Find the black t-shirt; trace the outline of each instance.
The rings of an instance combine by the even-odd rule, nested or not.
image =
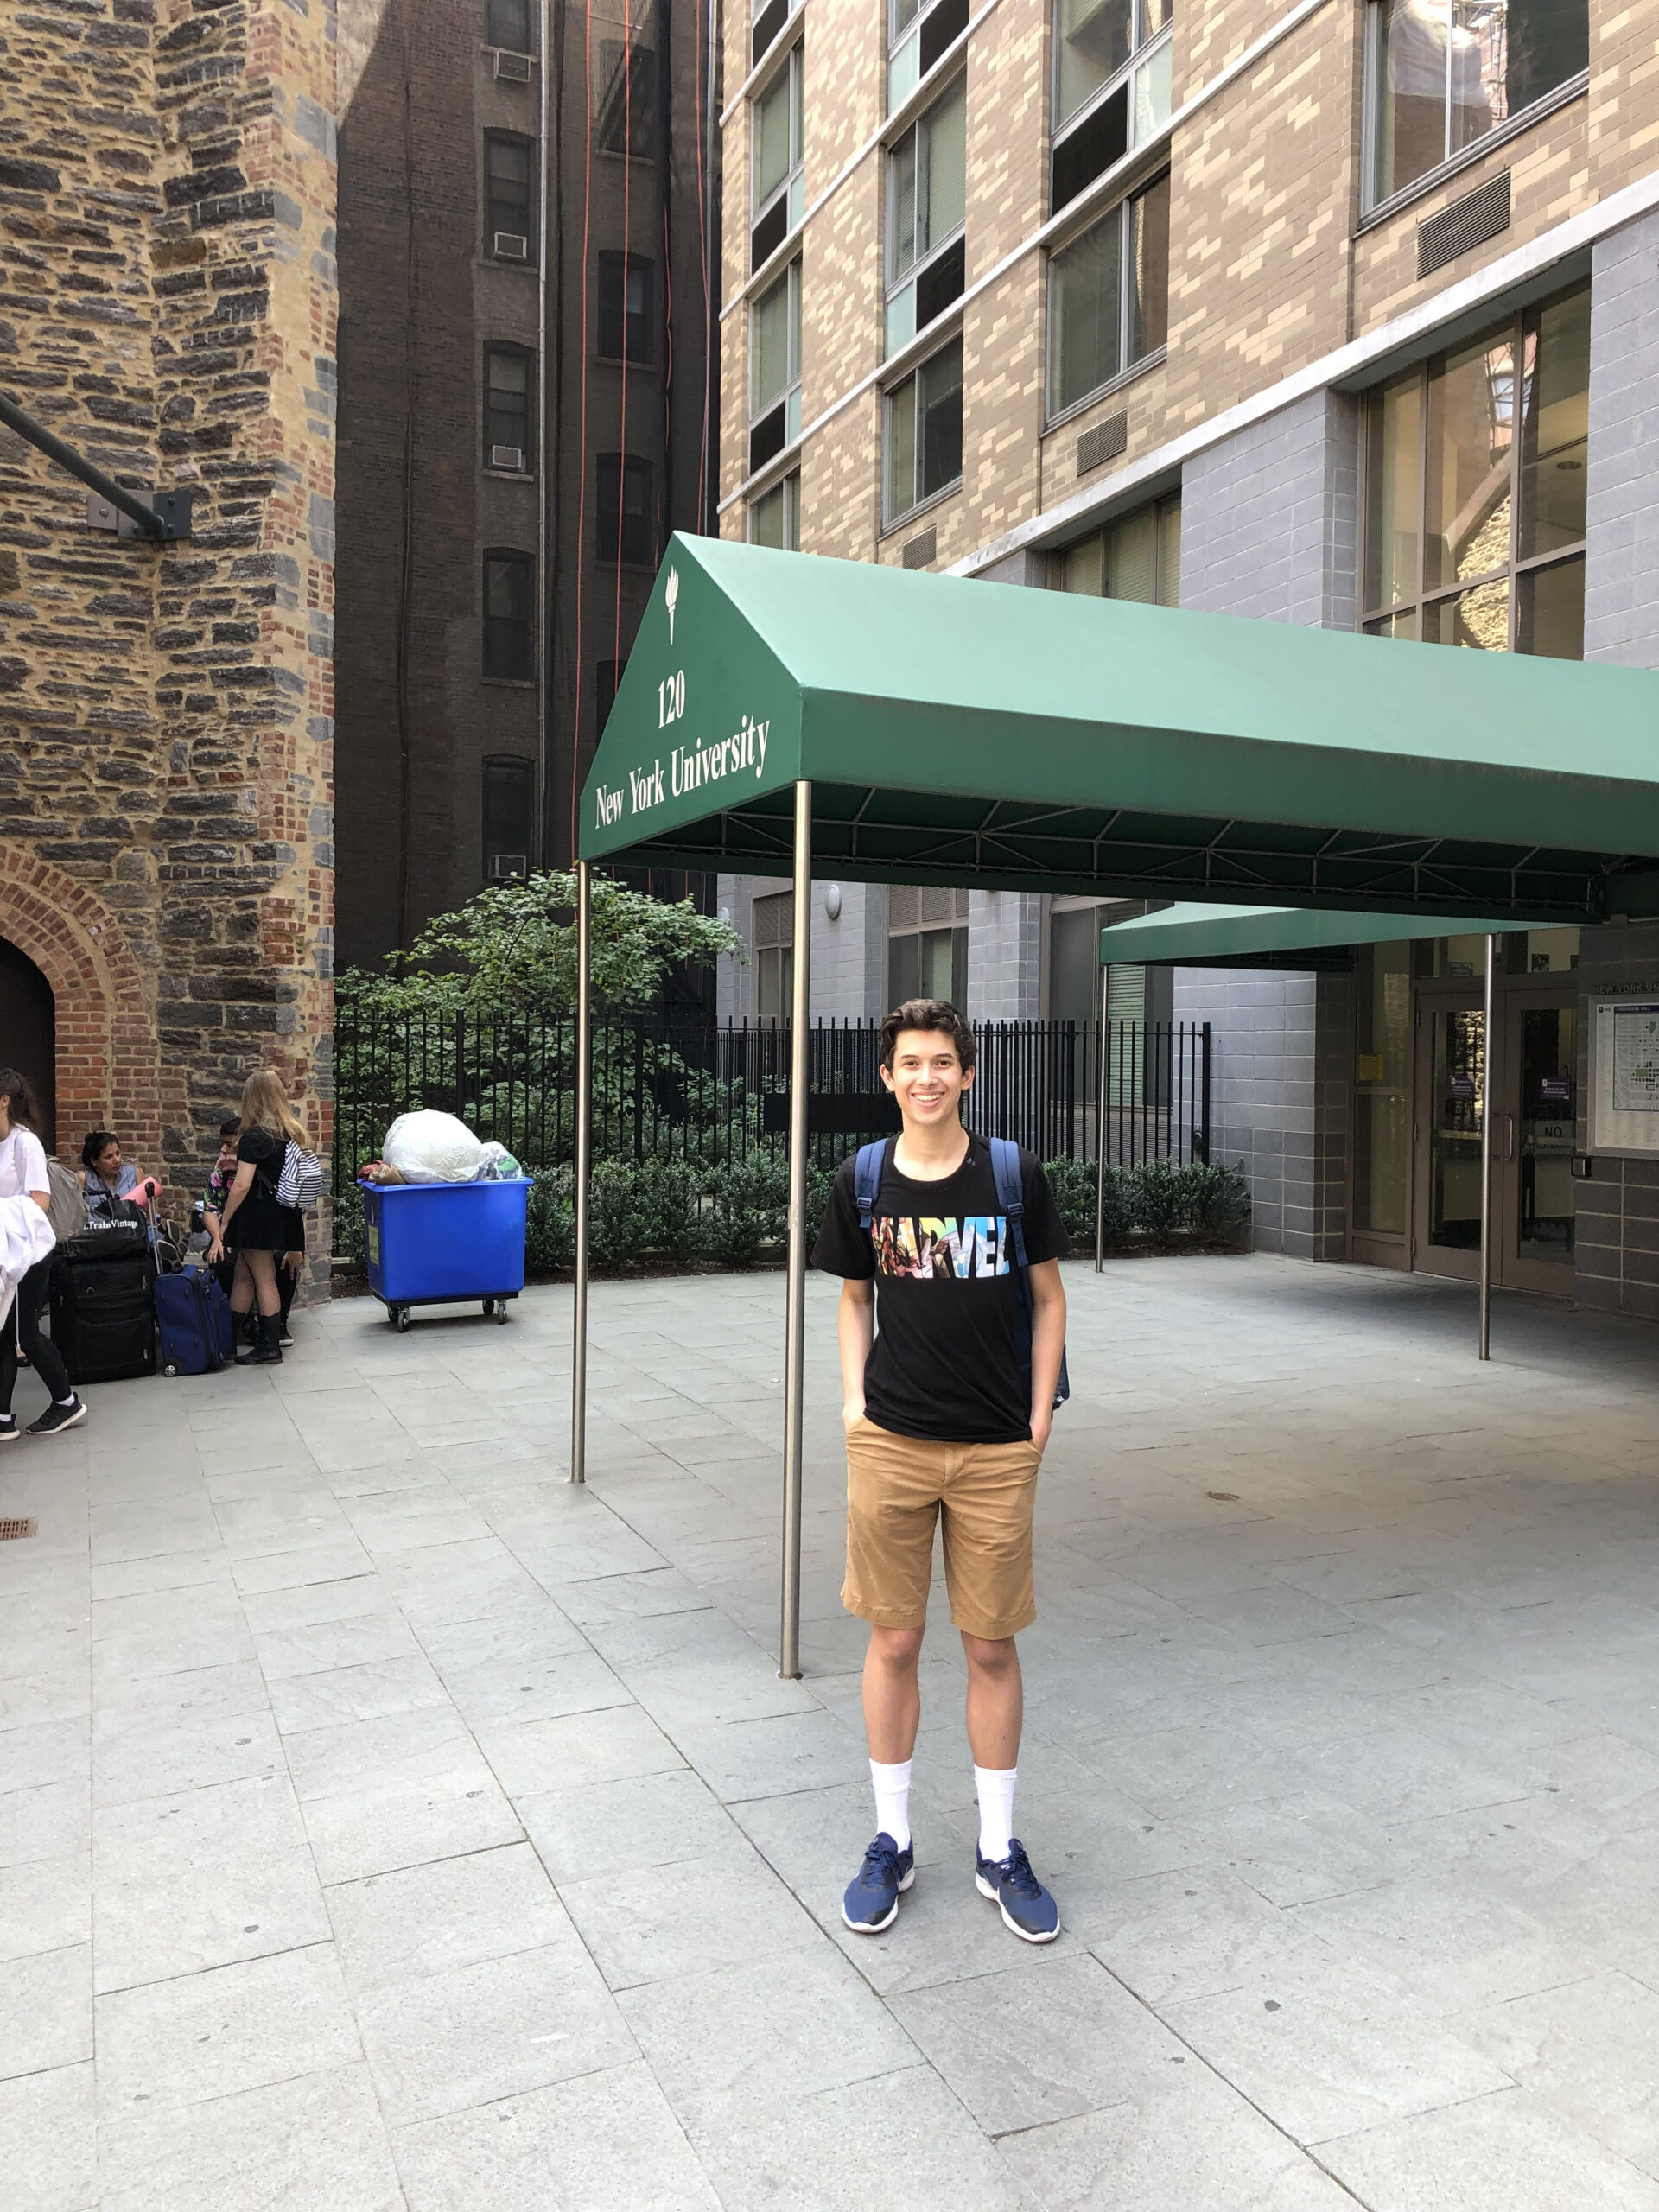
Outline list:
[[[923,1181],[899,1173],[888,1146],[868,1236],[860,1227],[853,1158],[842,1163],[812,1256],[813,1266],[846,1279],[876,1281],[877,1331],[865,1374],[866,1414],[873,1424],[893,1433],[947,1442],[1000,1442],[1026,1440],[1030,1434],[1029,1389],[1021,1359],[1023,1329],[1007,1220],[998,1205],[989,1147],[974,1135],[962,1166],[947,1179]],[[1027,1263],[1033,1265],[1065,1255],[1070,1247],[1038,1160],[1020,1150]]]
[[[251,1195],[273,1196],[282,1173],[286,1148],[286,1140],[257,1123],[241,1134],[238,1145],[238,1159],[239,1163],[251,1163],[255,1168],[255,1179]]]

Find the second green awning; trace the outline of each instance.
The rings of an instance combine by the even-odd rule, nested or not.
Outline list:
[[[1389,942],[1429,935],[1458,936],[1503,931],[1514,926],[1512,920],[1493,918],[1435,917],[1431,923],[1421,915],[1315,911],[1185,903],[1104,928],[1101,933],[1101,963],[1105,965],[1187,964],[1279,956]]]

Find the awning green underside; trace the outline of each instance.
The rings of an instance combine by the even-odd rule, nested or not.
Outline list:
[[[1341,949],[1407,940],[1420,935],[1457,936],[1500,931],[1513,926],[1513,917],[1435,917],[1431,931],[1426,915],[1297,910],[1185,903],[1103,929],[1099,952],[1103,964],[1197,964],[1302,954],[1315,956]]]
[[[1659,865],[1659,677],[1651,672],[1422,646],[792,555],[716,540],[673,539],[580,804],[580,851],[587,859],[777,875],[790,872],[794,783],[813,783],[815,875],[1349,909],[1571,921],[1625,909],[1620,878]]]

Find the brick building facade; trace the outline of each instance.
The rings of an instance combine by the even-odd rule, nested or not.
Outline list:
[[[574,805],[670,531],[701,526],[716,425],[708,423],[705,217],[710,213],[701,15],[653,0],[341,0],[341,588],[338,652],[342,962],[368,965],[493,880],[569,863]]]
[[[1659,0],[1498,0],[1452,10],[1437,0],[1109,0],[1082,10],[1056,0],[804,0],[727,22],[721,529],[807,551],[1446,644],[1656,662],[1659,474],[1647,395],[1656,306]],[[1414,1044],[1385,1084],[1374,1029],[1395,971],[1357,951],[1344,975],[1178,971],[1160,984],[1176,1015],[1213,1023],[1218,1148],[1247,1164],[1262,1243],[1294,1253],[1464,1270],[1461,1164],[1446,1169],[1435,1055],[1461,1011],[1463,949],[1425,939],[1398,976]],[[1659,1314],[1659,1268],[1630,1224],[1659,1189],[1659,1169],[1637,1160],[1579,1187],[1586,1232],[1575,1254],[1564,1154],[1586,1139],[1516,1096],[1521,1149],[1548,1123],[1517,1206],[1514,1281]],[[974,897],[967,940],[969,1010],[991,1019],[1058,1014],[1056,930],[1078,903]],[[1516,1039],[1547,1015],[1582,1103],[1592,976],[1636,974],[1610,932],[1582,931],[1573,945],[1510,940],[1504,983]],[[890,893],[870,887],[810,925],[829,960],[823,1014],[873,1016],[896,975]],[[787,76],[797,115],[785,221],[774,223],[777,121]],[[739,925],[781,884],[725,878],[721,896]],[[758,973],[732,965],[721,987],[729,1011],[757,1011]],[[1555,1247],[1540,1255],[1535,1202],[1548,1187]],[[796,334],[782,372],[771,328],[789,309]]]
[[[190,1185],[247,1072],[276,1066],[321,1141],[328,1135],[333,921],[331,640],[334,538],[334,51],[332,13],[320,3],[203,9],[180,0],[86,0],[9,11],[0,26],[0,389],[125,486],[189,489],[194,514],[188,539],[162,546],[89,528],[86,492],[16,435],[0,429],[0,938],[8,947],[4,1007],[55,1098],[56,1141],[67,1153],[92,1125],[111,1125],[139,1157]]]

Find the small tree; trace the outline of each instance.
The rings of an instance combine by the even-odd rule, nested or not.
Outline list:
[[[459,910],[432,918],[407,953],[386,955],[387,976],[353,970],[340,979],[346,996],[365,1008],[393,1014],[465,1014],[487,1019],[563,1016],[575,1006],[577,979],[575,875],[550,870],[480,892]],[[672,904],[626,888],[607,877],[594,875],[592,884],[591,963],[594,1001],[598,1007],[645,1007],[656,998],[671,968],[683,961],[706,966],[724,954],[747,957],[743,940],[727,924],[698,912],[690,899]]]

